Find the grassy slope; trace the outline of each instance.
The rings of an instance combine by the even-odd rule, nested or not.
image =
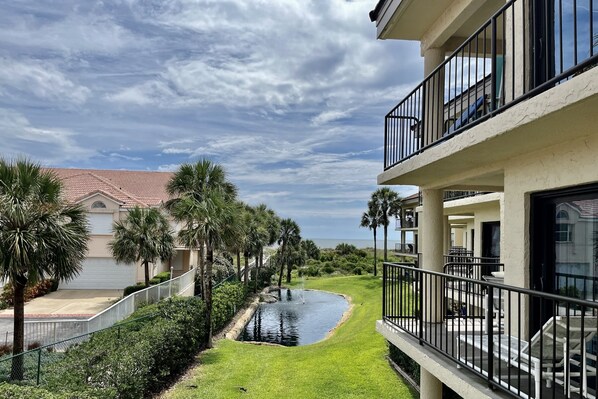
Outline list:
[[[375,320],[380,317],[381,301],[381,280],[370,276],[358,276],[308,280],[305,287],[343,293],[351,296],[355,306],[351,317],[330,339],[311,345],[291,348],[270,346],[261,346],[226,340],[219,341],[213,349],[200,354],[201,367],[195,368],[192,379],[181,382],[167,398],[246,398],[263,399],[284,397],[289,398],[411,398],[416,397],[390,368],[384,357],[387,352],[386,344],[382,336],[375,332]]]

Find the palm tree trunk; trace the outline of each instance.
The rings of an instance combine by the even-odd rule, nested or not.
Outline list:
[[[237,277],[239,282],[241,282],[241,255],[239,250],[238,249],[236,254],[237,262]]]
[[[149,262],[145,260],[144,259],[143,266],[144,264],[145,282],[145,286],[148,287],[149,287],[149,279],[150,281],[149,274]]]
[[[293,266],[291,262],[288,262],[287,265],[287,271],[286,282],[287,284],[291,283],[291,276],[292,266]]]
[[[384,262],[387,262],[387,235],[388,223],[384,224]]]
[[[260,261],[259,266],[261,267],[263,266],[264,254],[263,248],[261,248],[260,251]]]
[[[212,348],[213,345],[212,340],[212,333],[213,335],[212,326],[212,275],[213,255],[213,251],[212,247],[208,243],[207,248],[206,271],[205,281],[206,295],[205,294],[206,314],[206,329],[208,333],[207,335],[206,346],[208,348]]]
[[[13,281],[14,293],[14,326],[13,349],[13,356],[23,352],[24,348],[24,299],[25,289],[27,282],[27,278],[23,276],[19,276]],[[11,377],[12,380],[22,380],[24,375],[23,364],[23,356],[18,356],[12,358]]]
[[[259,275],[260,267],[259,260],[259,256],[256,256],[255,259],[256,268],[255,277],[254,288],[254,292],[257,292],[258,288]]]
[[[280,269],[278,283],[278,287],[281,288],[282,282],[282,278],[284,271],[284,264],[286,244],[284,241],[283,244],[281,248],[279,260],[280,262]]]
[[[373,231],[374,243],[374,276],[378,275],[377,274],[377,247],[376,234],[376,230],[374,227]]]
[[[244,261],[245,265],[244,272],[244,284],[246,288],[248,286],[249,276],[249,256],[248,252],[244,252]]]
[[[199,243],[198,257],[199,277],[200,281],[201,293],[201,298],[205,300],[205,272],[204,251],[204,246],[202,242]]]

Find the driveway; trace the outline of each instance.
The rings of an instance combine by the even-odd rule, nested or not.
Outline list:
[[[53,317],[88,318],[102,311],[114,303],[122,297],[122,290],[58,290],[42,297],[36,298],[25,304],[25,318],[40,318]],[[13,318],[13,309],[0,310],[0,318]]]

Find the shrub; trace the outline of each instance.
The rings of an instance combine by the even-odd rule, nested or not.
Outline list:
[[[329,274],[333,273],[335,270],[335,269],[332,265],[328,264],[327,264],[321,269],[323,273]]]
[[[354,253],[358,250],[357,249],[354,245],[343,243],[341,243],[336,246],[335,251],[340,255],[346,255]]]
[[[95,392],[91,390],[72,392],[51,392],[42,388],[29,386],[23,386],[4,383],[0,385],[0,397],[7,399],[29,399],[33,398],[40,399],[95,399],[110,398],[115,396],[106,396],[110,394],[102,392]]]
[[[53,285],[52,280],[46,279],[47,280],[42,280],[33,285],[29,286],[25,289],[25,293],[24,298],[26,302],[32,299],[43,296],[50,292]],[[0,300],[6,302],[9,306],[13,306],[14,290],[12,284],[6,284],[3,289],[2,293],[0,295]]]
[[[404,353],[395,346],[392,343],[388,342],[389,348],[389,357],[418,384],[420,380],[420,368],[419,364]]]
[[[11,354],[13,350],[13,348],[11,344],[3,343],[5,344],[0,344],[0,356],[5,356],[3,355]]]
[[[157,274],[152,278],[157,279],[161,280],[160,281],[160,282],[164,282],[170,280],[170,273],[169,271],[165,271]]]
[[[92,388],[97,389],[120,398],[140,398],[157,391],[164,385],[164,379],[174,377],[189,365],[205,340],[205,307],[202,300],[191,298],[174,298],[147,306],[131,315],[136,320],[122,325],[120,329],[114,328],[96,333],[90,340],[68,350],[60,361],[48,367],[47,375],[48,387],[52,389],[66,388],[75,391]],[[154,317],[142,319],[137,317],[154,313]]]
[[[245,302],[246,294],[243,284],[237,283],[224,283],[215,289],[213,293],[212,325],[215,332],[225,327],[227,323],[234,315],[240,307],[242,307]]]
[[[161,283],[161,282],[160,278],[157,278],[155,277],[149,280],[149,282],[150,285],[156,285]]]
[[[146,286],[142,284],[136,284],[138,285],[129,286],[125,287],[123,292],[123,296],[125,296],[125,297],[135,292],[142,290],[146,288]]]
[[[362,275],[362,271],[361,267],[356,267],[353,269],[353,273],[356,275]]]
[[[32,350],[41,347],[41,343],[39,341],[35,341],[30,343],[27,345],[27,350]]]

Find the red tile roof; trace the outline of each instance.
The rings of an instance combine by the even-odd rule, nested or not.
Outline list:
[[[148,207],[157,206],[169,199],[165,188],[172,175],[172,172],[157,172],[116,170],[82,169],[48,168],[62,180],[66,192],[67,200],[77,202],[94,194],[100,193],[120,203],[125,207],[132,207],[136,205]]]

